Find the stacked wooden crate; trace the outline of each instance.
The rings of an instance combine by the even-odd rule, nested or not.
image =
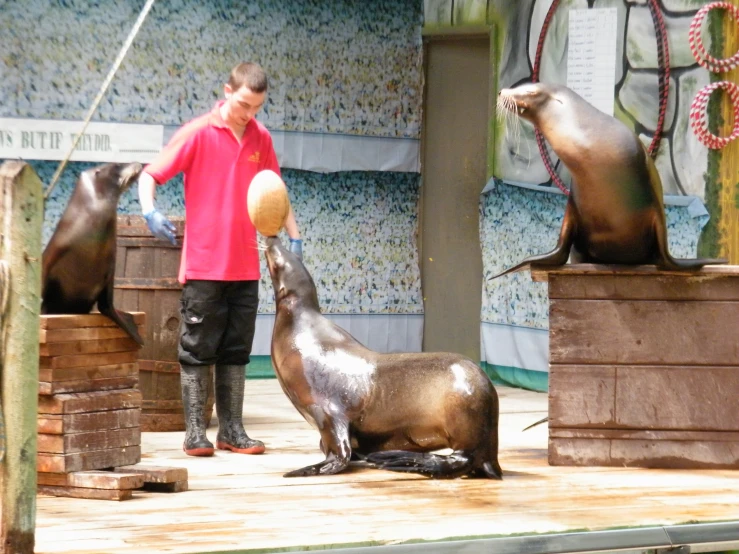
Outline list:
[[[612,267],[581,264],[552,269],[531,269],[534,280],[548,280],[550,305],[549,462],[553,465],[637,466],[663,468],[739,468],[739,411],[736,406],[739,395],[739,266],[709,266],[694,272],[660,271],[651,266]]]
[[[42,315],[40,323],[40,342],[37,471],[39,493],[51,495],[118,500],[130,498],[133,490],[162,479],[152,475],[157,469],[134,468],[141,458],[141,433],[140,424],[142,397],[138,387],[138,344],[111,320],[100,314],[79,315]],[[186,470],[177,469],[167,473],[169,481],[177,481],[177,490],[186,490]],[[135,322],[141,331],[145,320],[144,312],[132,313]],[[128,471],[96,471],[127,467]]]

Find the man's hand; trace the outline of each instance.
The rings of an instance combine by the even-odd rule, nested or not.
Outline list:
[[[163,215],[156,209],[144,214],[144,217],[150,230],[154,236],[160,239],[169,241],[175,246],[177,246],[177,241],[174,234],[176,227]]]
[[[294,254],[302,261],[302,239],[297,239],[289,238],[289,251]]]

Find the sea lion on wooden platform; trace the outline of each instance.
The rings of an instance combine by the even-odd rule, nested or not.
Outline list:
[[[143,342],[131,315],[114,308],[113,301],[116,254],[116,238],[117,207],[120,196],[137,178],[143,167],[140,163],[109,163],[92,168],[81,173],[67,206],[42,256],[42,302],[41,313],[46,314],[88,314],[96,303],[99,311],[111,319],[142,346]]]
[[[334,474],[346,469],[352,459],[363,459],[371,466],[390,470],[420,473],[433,478],[478,477],[502,479],[502,472],[498,462],[498,397],[492,382],[476,364],[461,355],[450,353],[377,353],[365,347],[343,329],[334,324],[321,314],[313,279],[299,258],[287,250],[275,236],[266,239],[266,258],[275,293],[276,314],[271,346],[272,362],[283,390],[300,413],[321,435],[320,447],[326,457],[323,462],[287,473],[285,477]],[[453,449],[450,455],[431,454],[431,450]]]
[[[522,269],[527,264],[557,266],[565,264],[571,255],[572,263],[625,264],[632,265],[653,264],[664,270],[696,270],[707,264],[727,263],[721,259],[675,259],[669,254],[662,186],[658,172],[642,141],[623,122],[600,111],[571,90],[563,86],[539,83],[530,83],[511,89],[504,89],[500,92],[498,104],[500,110],[515,113],[538,128],[572,175],[572,184],[557,244],[551,252],[529,258],[492,278]]]

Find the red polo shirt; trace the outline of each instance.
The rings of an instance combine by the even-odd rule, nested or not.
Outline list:
[[[143,169],[159,184],[163,184],[180,172],[184,173],[184,191],[186,219],[184,240],[178,280],[183,283],[188,279],[233,281],[238,280],[257,280],[261,277],[255,229],[250,220],[246,203],[248,187],[257,172],[267,169],[280,173],[270,134],[264,126],[255,119],[249,120],[240,144],[220,115],[221,100],[210,112],[191,121],[178,130],[155,161]]]

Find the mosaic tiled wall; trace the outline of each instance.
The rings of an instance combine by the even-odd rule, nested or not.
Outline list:
[[[545,329],[548,328],[548,304],[546,283],[532,282],[529,270],[507,275],[491,281],[488,278],[532,255],[545,253],[553,249],[556,244],[564,212],[566,200],[563,194],[546,193],[500,183],[495,188],[483,196],[480,204],[481,218],[481,240],[483,252],[483,294],[482,321]],[[695,256],[700,229],[706,221],[706,217],[693,217],[686,206],[666,206],[669,250],[673,256],[683,258]]]
[[[177,126],[206,111],[223,95],[222,88],[232,66],[244,59],[261,62],[270,76],[269,100],[258,117],[270,130],[418,139],[420,132],[422,76],[421,42],[422,2],[332,0],[326,3],[309,0],[170,0],[154,4],[93,120],[171,125]],[[413,173],[377,172],[346,172],[323,174],[283,169],[304,242],[305,260],[317,284],[322,306],[327,313],[422,313],[416,241],[420,176]],[[0,77],[0,117],[82,120],[144,4],[144,0],[121,2],[113,0],[6,0],[0,3]],[[64,209],[78,174],[94,164],[70,163],[46,204],[43,244],[47,243]],[[158,190],[156,205],[166,215],[184,215],[181,180],[176,179]],[[273,311],[272,289],[263,266],[260,313]],[[121,198],[119,213],[141,213],[134,190]],[[30,161],[45,183],[49,183],[58,163]]]
[[[154,4],[96,115],[96,120],[178,125],[210,109],[220,96],[231,67],[243,59],[261,62],[270,76],[270,94],[260,119],[272,130],[291,130],[418,138],[422,84],[421,45],[422,3],[418,1],[375,0],[360,2],[349,0],[314,1],[310,0],[170,0]],[[1,3],[0,32],[2,47],[0,54],[0,116],[82,120],[130,30],[145,1],[89,0],[6,0]]]
[[[420,178],[417,174],[382,172],[346,172],[326,174],[284,169],[282,173],[304,238],[304,260],[317,286],[320,304],[324,313],[347,314],[423,314],[417,246],[417,212]],[[42,244],[48,243],[74,186],[76,175],[95,164],[72,162],[47,202]],[[157,190],[156,202],[159,209],[168,216],[184,216],[181,179],[177,177]],[[265,261],[262,256],[259,313],[274,313],[274,296]],[[137,192],[132,188],[123,195],[119,204],[119,214],[140,213]],[[44,183],[49,183],[58,162],[30,162]]]

